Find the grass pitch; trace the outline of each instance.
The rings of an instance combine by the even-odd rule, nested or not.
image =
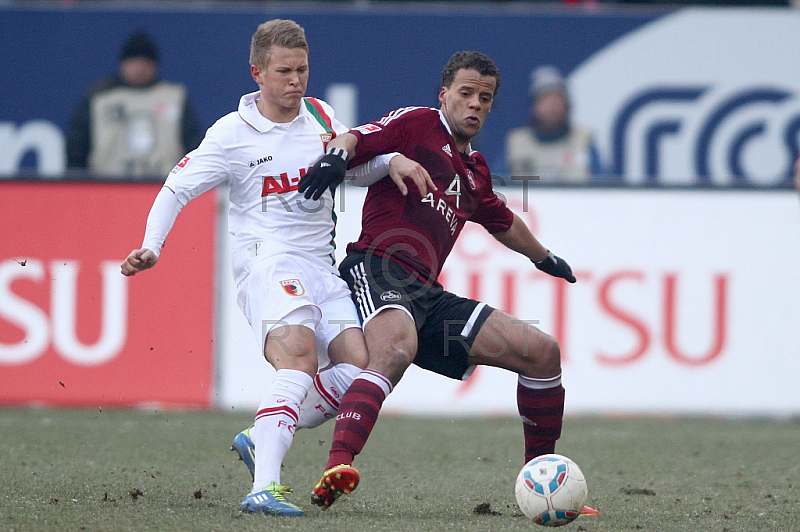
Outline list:
[[[229,448],[233,436],[250,423],[251,415],[216,412],[163,412],[76,410],[0,409],[0,531],[225,531],[288,530],[299,531],[499,531],[540,530],[517,509],[512,488],[521,463],[522,434],[519,420],[508,418],[469,419],[382,417],[357,464],[363,474],[360,488],[322,513],[307,498],[325,463],[333,425],[329,423],[312,431],[300,431],[284,466],[283,481],[297,490],[290,498],[308,512],[303,518],[282,518],[240,514],[239,503],[251,487],[249,474]],[[589,483],[589,504],[599,509],[600,517],[581,517],[564,531],[800,531],[800,420],[650,419],[567,418],[558,451],[577,461]]]

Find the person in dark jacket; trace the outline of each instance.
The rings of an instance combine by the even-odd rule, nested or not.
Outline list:
[[[159,49],[151,37],[145,31],[138,31],[129,36],[121,50],[118,74],[100,80],[92,86],[74,111],[67,132],[67,164],[70,169],[87,169],[97,176],[113,178],[157,176],[163,178],[181,159],[185,154],[198,146],[203,137],[203,130],[188,100],[186,86],[166,81],[159,78]]]

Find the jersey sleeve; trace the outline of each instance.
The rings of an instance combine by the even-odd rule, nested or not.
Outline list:
[[[181,206],[185,206],[191,200],[227,180],[230,170],[229,162],[220,142],[214,134],[212,128],[197,148],[186,155],[171,171],[165,182],[165,186],[174,192],[176,198]]]
[[[409,112],[419,108],[402,108],[389,113],[379,120],[353,128],[349,131],[356,136],[358,140],[355,157],[351,162],[351,167],[359,165],[379,155],[394,152],[398,152],[408,156],[405,152],[407,135],[406,135]]]
[[[507,206],[503,200],[499,197],[495,193],[492,187],[491,174],[487,165],[481,156],[477,163],[480,173],[485,176],[482,180],[476,196],[477,206],[470,219],[470,221],[480,224],[491,234],[505,232],[510,229],[514,219],[514,214]]]
[[[513,212],[493,193],[481,199],[477,208],[470,220],[483,226],[491,234],[506,232],[510,229],[514,218]]]
[[[345,178],[345,182],[350,185],[365,187],[369,186],[389,175],[390,169],[390,163],[393,157],[400,154],[396,152],[378,156],[363,164],[347,170]]]
[[[145,234],[142,247],[149,249],[159,258],[161,249],[182,207],[176,198],[172,190],[164,186],[156,197],[147,219]]]

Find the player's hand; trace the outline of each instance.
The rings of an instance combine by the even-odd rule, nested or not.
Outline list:
[[[121,273],[126,276],[132,276],[140,271],[151,268],[157,263],[158,259],[154,252],[146,248],[138,249],[132,251],[121,265]]]
[[[547,253],[547,258],[538,262],[533,262],[536,268],[552,276],[562,278],[571,283],[575,283],[576,279],[573,274],[571,268],[564,259],[556,256],[548,250]]]
[[[417,187],[422,197],[426,196],[429,190],[438,190],[426,169],[418,163],[400,154],[392,158],[389,164],[389,174],[391,178],[397,186],[403,196],[408,195],[408,188],[404,182],[404,178],[408,178],[412,180]]]
[[[335,148],[331,148],[301,179],[298,184],[298,192],[303,193],[306,199],[312,198],[317,201],[329,187],[332,189],[339,185],[344,179],[347,168],[347,153],[343,150]]]

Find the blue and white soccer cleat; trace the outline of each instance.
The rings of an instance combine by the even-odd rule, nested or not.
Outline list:
[[[230,450],[237,452],[239,458],[247,467],[253,479],[254,479],[255,469],[255,446],[248,432],[254,427],[251,426],[236,435]]]
[[[263,513],[267,515],[284,516],[301,516],[305,514],[302,509],[286,500],[285,494],[293,491],[290,487],[278,485],[276,482],[272,482],[269,486],[262,491],[250,494],[242,501],[241,508],[242,511],[253,513]]]

